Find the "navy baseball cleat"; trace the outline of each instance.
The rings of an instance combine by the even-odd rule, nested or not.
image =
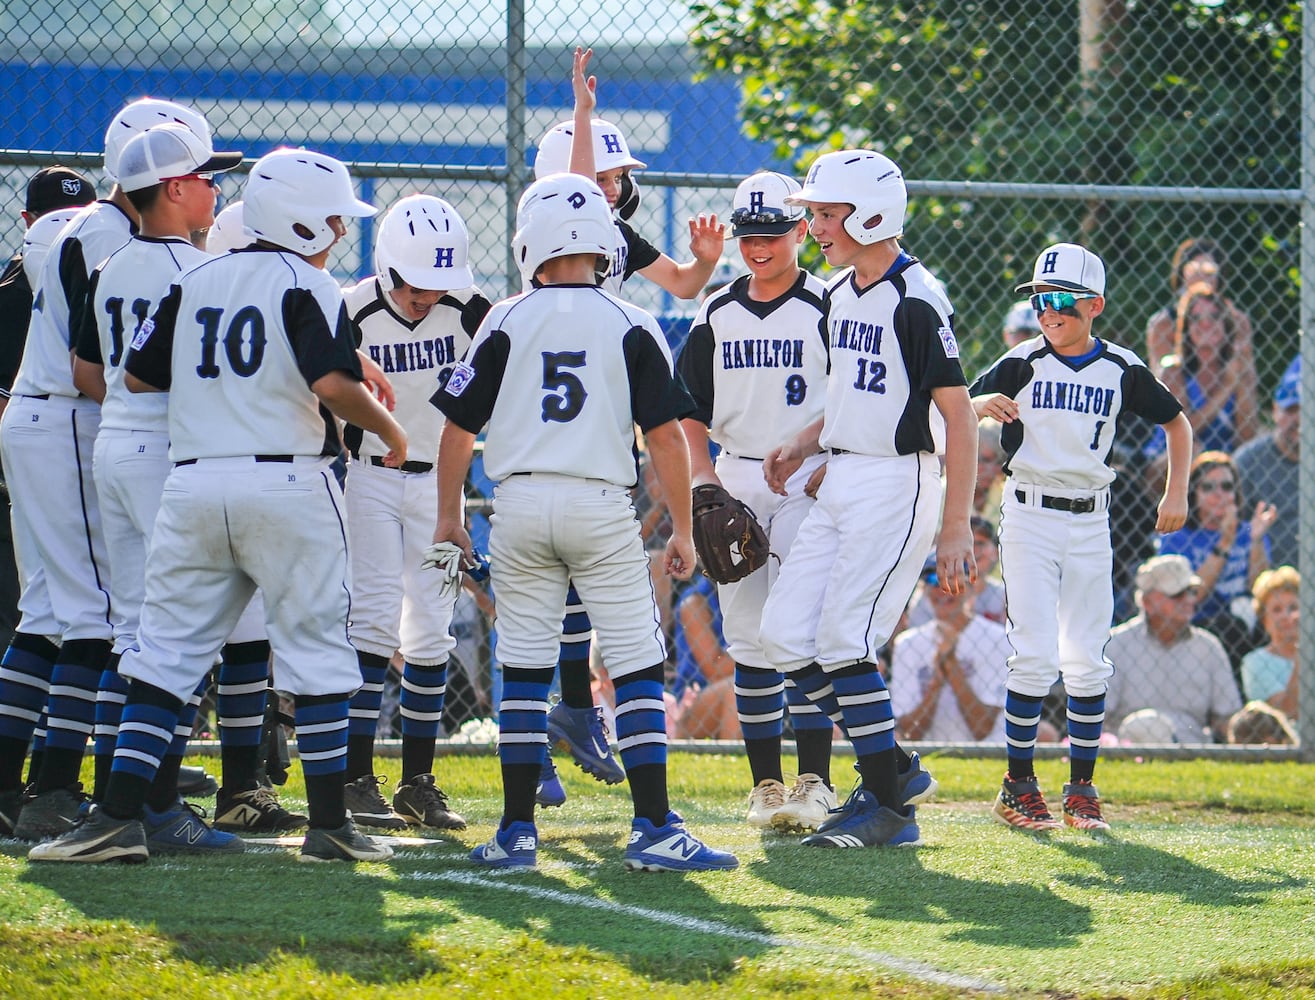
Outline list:
[[[803,839],[801,845],[832,848],[850,848],[884,846],[900,847],[917,846],[922,843],[916,819],[916,808],[910,806],[899,812],[880,805],[874,795],[860,786],[848,799],[815,833]]]
[[[910,768],[898,775],[899,788],[902,805],[907,807],[924,804],[932,799],[938,788],[938,783],[930,773],[922,768],[919,753],[910,752]]]
[[[537,862],[537,830],[534,822],[512,821],[505,829],[499,828],[488,842],[472,850],[469,856],[470,860],[480,866],[491,868],[534,868]]]
[[[157,813],[148,806],[143,807],[143,825],[146,831],[148,848],[154,853],[242,853],[245,849],[245,842],[234,834],[214,829],[203,820],[204,813],[197,807],[180,799],[167,811]]]
[[[623,866],[630,871],[683,871],[728,870],[737,868],[739,863],[734,854],[712,848],[687,831],[683,820],[676,812],[668,812],[665,825],[658,827],[648,820],[640,817],[633,818],[631,834],[623,858]]]
[[[565,803],[567,796],[565,789],[562,785],[550,754],[545,757],[540,774],[536,790],[536,802],[539,806],[548,807],[559,807]]]
[[[549,744],[568,751],[579,766],[587,773],[608,784],[617,784],[625,781],[625,772],[611,750],[601,707],[572,708],[559,701],[548,713],[547,729]]]

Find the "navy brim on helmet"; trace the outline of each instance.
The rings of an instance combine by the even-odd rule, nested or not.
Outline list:
[[[793,231],[801,219],[784,219],[778,222],[746,222],[742,224],[735,224],[733,220],[731,236],[735,238],[750,236],[781,236]]]

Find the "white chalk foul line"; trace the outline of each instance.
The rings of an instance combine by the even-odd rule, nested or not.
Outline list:
[[[832,958],[845,955],[867,965],[888,969],[932,984],[997,993],[1005,992],[1002,987],[976,977],[947,972],[924,963],[876,951],[835,945],[742,929],[724,923],[643,907],[634,906],[558,890],[526,885],[508,878],[489,878],[466,872],[408,872],[400,875],[402,879],[446,882],[486,889],[503,890],[558,904],[605,911],[623,916],[636,917],[684,930],[738,940],[775,948],[787,948],[818,952]]]

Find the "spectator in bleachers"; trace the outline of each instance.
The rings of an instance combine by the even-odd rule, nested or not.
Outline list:
[[[1008,657],[1011,651],[1003,626],[974,613],[975,590],[971,587],[956,595],[941,590],[934,566],[923,573],[921,588],[935,615],[933,620],[905,631],[895,639],[889,691],[902,739],[956,742],[1004,741],[1004,706]]]
[[[1253,587],[1255,611],[1268,639],[1267,644],[1246,654],[1241,663],[1243,693],[1249,701],[1265,701],[1293,721],[1297,718],[1299,705],[1297,659],[1300,630],[1300,576],[1294,568],[1286,565],[1260,573]]]
[[[1239,479],[1241,510],[1250,510],[1261,500],[1276,507],[1278,517],[1269,533],[1272,562],[1296,566],[1298,562],[1298,527],[1300,518],[1299,459],[1300,388],[1301,374],[1299,354],[1284,374],[1274,394],[1272,412],[1273,430],[1254,439],[1237,450],[1233,456]]]
[[[675,706],[669,706],[669,714],[674,720],[674,735],[680,738],[699,739],[741,740],[734,691],[735,663],[726,650],[717,588],[705,577],[698,573],[685,589],[677,608],[674,639],[676,668],[671,690]]]
[[[1231,458],[1221,451],[1205,451],[1194,460],[1190,476],[1190,506],[1186,526],[1159,539],[1159,553],[1184,555],[1200,579],[1194,624],[1210,631],[1222,642],[1235,670],[1240,666],[1241,657],[1253,647],[1254,610],[1251,598],[1252,583],[1271,564],[1267,534],[1278,516],[1274,506],[1260,500],[1252,510],[1249,522],[1242,518],[1237,495],[1238,474]]]
[[[993,418],[987,417],[978,422],[978,436],[977,472],[973,500],[973,513],[991,520],[993,524],[998,524],[1001,510],[1001,492],[1003,488],[1005,455],[1001,440],[1002,424]]]
[[[1263,701],[1250,701],[1232,717],[1228,725],[1227,742],[1231,744],[1261,744],[1274,746],[1293,745],[1297,743],[1297,736],[1288,719],[1271,705]]]
[[[975,595],[973,609],[975,614],[1003,625],[1006,617],[1004,585],[997,570],[1000,555],[997,529],[994,524],[983,516],[975,514],[969,519],[973,536],[974,556],[978,571],[977,581],[972,586]],[[910,628],[923,625],[935,618],[935,605],[927,587],[915,592],[901,628]],[[929,560],[934,567],[934,558]]]
[[[1256,437],[1260,430],[1257,403],[1257,375],[1249,341],[1241,342],[1233,308],[1208,283],[1197,283],[1180,299],[1173,353],[1162,359],[1161,379],[1184,405],[1199,451],[1220,450],[1229,452]],[[1157,456],[1164,448],[1163,432],[1156,432],[1147,446],[1148,454]]]
[[[1025,341],[1042,333],[1039,319],[1029,300],[1023,300],[1012,305],[1003,323],[1002,336],[1006,349],[1010,349]]]
[[[1164,358],[1178,352],[1175,343],[1183,297],[1194,285],[1203,284],[1222,297],[1226,291],[1227,261],[1221,247],[1215,241],[1205,238],[1189,238],[1178,245],[1171,261],[1169,283],[1172,302],[1152,315],[1147,324],[1147,359],[1152,372],[1162,377]],[[1249,317],[1230,300],[1224,297],[1230,323],[1235,335],[1235,350],[1248,356],[1252,354],[1252,327]]]
[[[1202,743],[1224,738],[1229,719],[1243,704],[1224,648],[1212,634],[1191,624],[1201,581],[1186,558],[1176,554],[1157,556],[1145,562],[1137,572],[1135,598],[1141,614],[1113,629],[1104,653],[1116,667],[1106,697],[1106,725],[1125,742],[1159,742]]]

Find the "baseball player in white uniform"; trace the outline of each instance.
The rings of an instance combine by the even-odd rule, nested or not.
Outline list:
[[[125,387],[122,363],[128,343],[160,303],[179,274],[211,257],[191,244],[189,235],[210,225],[215,197],[212,173],[236,167],[241,153],[213,153],[209,141],[179,123],[155,126],[126,143],[121,158],[120,183],[141,216],[141,231],[93,271],[76,350],[73,381],[85,394],[101,403],[102,416],[93,465],[111,574],[110,591],[116,626],[114,653],[101,680],[95,725],[96,783],[92,798],[100,799],[109,776],[127,682],[116,670],[119,656],[136,641],[144,589],[145,560],[164,485],[170,470],[166,393],[134,394]],[[216,821],[228,826],[235,807],[244,819],[239,829],[276,830],[304,825],[305,818],[282,809],[271,791],[258,789],[257,770],[269,675],[269,644],[265,633],[263,603],[256,596],[225,645],[218,680],[224,786],[219,792]],[[149,844],[156,849],[183,843],[192,851],[223,840],[199,833],[199,820],[177,801],[177,776],[204,682],[180,718],[177,736],[157,776],[145,813]]]
[[[674,529],[665,560],[668,572],[686,578],[693,569],[688,450],[679,422],[691,403],[673,372],[669,349],[653,317],[596,287],[596,273],[612,256],[614,228],[604,194],[590,179],[560,173],[530,185],[519,204],[513,250],[531,290],[495,305],[481,326],[466,360],[458,365],[433,401],[447,416],[439,452],[440,515],[434,542],[455,544],[469,557],[471,542],[462,522],[462,491],[477,432],[486,427],[484,457],[487,474],[497,482],[489,554],[498,603],[499,649],[504,668],[499,747],[504,783],[504,814],[491,840],[472,851],[473,862],[488,867],[532,867],[536,862],[535,791],[547,744],[547,698],[558,655],[559,615],[571,579],[592,616],[602,655],[616,687],[618,739],[636,811],[623,861],[628,869],[708,870],[737,867],[735,856],[710,848],[690,833],[668,803],[663,668],[666,653],[639,527],[629,492],[636,482],[634,423],[644,431],[662,488],[670,498]]]
[[[375,245],[375,275],[346,290],[344,296],[356,345],[380,366],[392,381],[396,399],[393,416],[407,431],[412,460],[395,469],[384,464],[389,447],[379,436],[349,424],[344,435],[353,457],[346,498],[352,543],[353,603],[349,634],[360,663],[361,689],[352,697],[347,756],[347,805],[358,825],[397,829],[411,823],[446,829],[463,829],[466,821],[450,807],[431,770],[443,712],[449,654],[456,644],[449,631],[457,595],[439,574],[422,570],[423,554],[432,539],[438,484],[433,469],[444,418],[428,401],[465,350],[490,304],[473,284],[467,228],[459,213],[443,199],[418,193],[399,200],[381,220]],[[381,796],[373,766],[374,739],[390,657],[400,648],[404,661],[401,693],[402,775],[391,806]]]
[[[1005,706],[1008,768],[992,814],[1005,823],[1034,831],[1060,826],[1047,808],[1034,771],[1033,756],[1043,700],[1059,674],[1066,684],[1071,780],[1063,789],[1063,821],[1089,831],[1108,829],[1093,778],[1104,718],[1107,682],[1114,669],[1103,655],[1113,617],[1112,556],[1108,508],[1114,470],[1107,464],[1118,419],[1124,413],[1138,414],[1166,428],[1169,462],[1166,487],[1158,506],[1157,532],[1175,531],[1185,522],[1192,441],[1191,426],[1178,401],[1133,352],[1095,337],[1091,328],[1105,306],[1106,271],[1100,258],[1082,245],[1059,243],[1046,248],[1037,258],[1032,279],[1015,290],[1027,292],[1043,332],[1009,350],[971,386],[975,411],[1001,421],[1006,476],[1001,512],[1001,563],[1008,609],[1026,609],[1006,619],[1010,648]]]
[[[302,860],[386,860],[392,850],[359,833],[346,812],[343,799],[349,694],[359,685],[359,668],[347,635],[350,583],[344,504],[329,462],[341,451],[337,425],[322,409],[384,437],[392,465],[406,461],[406,434],[363,384],[339,287],[322,268],[332,246],[345,232],[342,216],[370,217],[375,209],[357,199],[345,165],[316,151],[282,149],[256,162],[244,191],[244,222],[256,245],[205,261],[180,276],[152,317],[134,336],[124,367],[131,391],[169,390],[169,443],[175,466],[167,481],[145,570],[147,583],[137,647],[123,654],[119,672],[131,680],[106,795],[77,829],[30,852],[31,860],[70,861],[144,860],[149,853],[139,815],[178,715],[257,589],[263,592],[271,645],[278,658],[280,686],[294,694],[296,727],[310,813]]]
[[[23,806],[14,834],[29,841],[57,835],[70,828],[85,800],[77,779],[88,739],[92,735],[101,676],[111,654],[112,625],[107,562],[91,462],[100,414],[97,402],[81,394],[73,382],[71,355],[83,312],[92,269],[131,238],[139,215],[117,183],[108,198],[85,208],[62,230],[45,258],[37,284],[28,339],[0,435],[13,505],[14,536],[23,578],[22,617],[14,643],[17,658],[0,680],[0,716],[9,728],[0,732],[0,794],[17,779],[26,743],[24,727],[35,723],[44,702],[48,718],[47,735],[35,783],[36,797]],[[125,106],[111,121],[105,137],[105,172],[117,179],[120,155],[128,139],[154,125],[180,121],[209,142],[209,126],[196,111],[170,102],[146,98]],[[52,668],[46,643],[28,640],[30,635],[61,643]]]
[[[792,177],[766,171],[753,174],[738,186],[733,201],[732,231],[749,271],[703,301],[676,365],[695,402],[695,413],[681,422],[690,446],[693,484],[718,483],[751,508],[768,533],[773,554],[783,560],[813,499],[804,487],[825,461],[821,452],[808,457],[787,483],[787,495],[774,493],[764,480],[762,462],[771,449],[823,415],[828,351],[820,326],[823,282],[799,267],[797,256],[808,229],[804,209],[784,201],[801,187]],[[759,642],[762,610],[780,564],[773,559],[740,582],[717,585],[727,649],[735,663],[734,687],[737,712],[753,781],[747,820],[756,827],[815,828],[837,804],[830,777],[831,720],[770,663]],[[782,781],[781,742],[787,700],[798,752],[798,778],[788,790]],[[714,467],[710,454],[709,439],[721,448]]]
[[[899,167],[886,156],[864,149],[823,154],[811,167],[801,191],[786,200],[812,209],[811,232],[830,265],[846,268],[826,285],[821,324],[831,354],[824,415],[767,455],[764,467],[770,487],[781,493],[809,455],[829,450],[828,470],[766,601],[760,639],[770,661],[843,725],[855,749],[861,783],[848,800],[802,843],[823,848],[919,844],[920,835],[907,787],[902,791],[890,699],[875,660],[906,606],[932,544],[936,543],[938,577],[946,591],[957,593],[975,577],[969,519],[976,463],[976,425],[959,361],[952,309],[939,282],[899,245],[908,197]],[[944,513],[938,456],[945,451]]]

